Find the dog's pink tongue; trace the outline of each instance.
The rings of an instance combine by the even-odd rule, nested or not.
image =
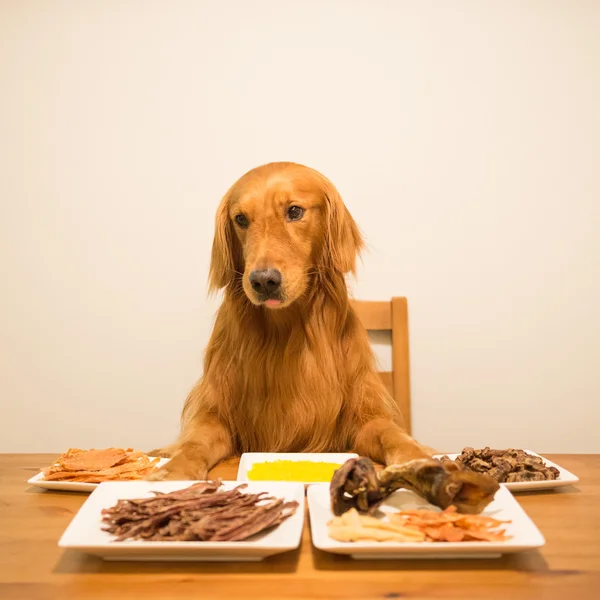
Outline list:
[[[265,305],[269,307],[275,307],[280,305],[281,303],[281,301],[280,300],[270,299],[265,302]]]

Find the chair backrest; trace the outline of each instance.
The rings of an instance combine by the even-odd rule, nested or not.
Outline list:
[[[352,304],[363,326],[369,331],[391,331],[392,339],[392,372],[378,372],[387,389],[398,404],[404,418],[405,426],[410,434],[411,432],[410,364],[409,348],[408,315],[407,299],[403,297],[394,297],[389,301],[372,301],[354,300]]]

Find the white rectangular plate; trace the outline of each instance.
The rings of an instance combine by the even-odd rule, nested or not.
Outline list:
[[[114,542],[114,536],[102,530],[101,510],[114,505],[119,499],[151,497],[152,491],[169,492],[189,487],[194,481],[165,481],[159,482],[130,481],[126,482],[105,482],[100,484],[87,499],[75,516],[59,541],[59,547],[72,549],[99,556],[105,560],[168,561],[258,561],[268,556],[298,548],[301,539],[304,519],[304,489],[301,484],[282,482],[250,482],[245,491],[256,493],[265,491],[273,496],[283,498],[287,501],[296,500],[300,505],[295,513],[278,526],[244,541],[228,542],[159,542],[126,540],[122,542]],[[240,482],[224,482],[223,490],[237,486]]]
[[[552,489],[575,484],[579,481],[578,477],[557,464],[534,452],[529,450],[523,450],[528,454],[540,457],[548,467],[554,467],[558,469],[560,473],[559,478],[554,480],[537,481],[515,482],[503,483],[502,485],[514,492],[534,491]],[[446,456],[454,460],[459,454],[436,455],[436,459],[442,456]]]
[[[238,470],[237,481],[249,481],[248,476],[248,472],[255,463],[267,462],[271,462],[279,460],[321,462],[333,463],[341,465],[351,458],[356,458],[359,456],[354,453],[244,453],[241,457]],[[315,482],[298,482],[307,485]]]
[[[27,481],[30,485],[44,489],[51,490],[55,490],[75,492],[83,492],[87,493],[91,492],[98,487],[99,484],[93,483],[74,482],[64,481],[54,481],[56,480],[46,481],[41,471]],[[171,459],[165,458],[161,458],[157,465],[159,467],[167,463]],[[114,483],[123,483],[121,481]]]
[[[336,541],[328,536],[327,524],[333,517],[330,505],[329,484],[316,484],[309,487],[307,495],[313,544],[320,550],[338,554],[348,555],[356,559],[369,559],[450,558],[496,558],[504,554],[513,553],[540,547],[546,544],[543,536],[512,495],[506,488],[501,487],[496,494],[494,499],[482,514],[502,520],[512,521],[504,527],[512,539],[502,542],[425,542],[415,543],[362,541],[353,543]],[[440,510],[428,504],[425,500],[406,490],[399,490],[390,496],[379,510],[385,513],[421,508]]]

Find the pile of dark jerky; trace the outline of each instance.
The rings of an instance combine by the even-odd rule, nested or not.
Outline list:
[[[560,472],[554,467],[548,467],[540,457],[531,455],[520,449],[495,450],[488,447],[481,449],[475,449],[468,447],[463,449],[462,453],[453,461],[446,455],[439,460],[443,462],[452,462],[460,468],[482,473],[486,473],[501,483],[507,482],[541,481],[559,479]]]
[[[154,492],[153,498],[119,500],[116,505],[102,511],[104,530],[116,536],[116,541],[131,539],[154,541],[239,541],[279,524],[294,513],[298,507],[297,501],[285,502],[281,499],[268,496],[267,492],[256,494],[242,493],[245,483],[229,491],[220,491],[221,481],[198,482],[186,488],[169,493]]]

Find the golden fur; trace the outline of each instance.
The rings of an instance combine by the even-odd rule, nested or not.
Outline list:
[[[344,275],[355,271],[356,258],[363,244],[360,232],[333,184],[316,170],[292,163],[268,163],[247,173],[230,188],[218,207],[210,270],[210,289],[224,289],[224,297],[205,356],[204,373],[187,398],[182,417],[182,431],[178,442],[157,452],[173,459],[153,476],[157,479],[204,478],[212,467],[226,457],[249,451],[276,451],[337,452],[353,450],[376,461],[389,464],[427,455],[427,451],[405,433],[397,406],[380,381],[368,337],[350,304]],[[282,275],[281,302],[272,308],[257,298],[248,279],[251,270],[277,268]],[[305,209],[302,218],[294,222],[285,217],[291,205]],[[249,226],[240,228],[234,219],[242,213]]]

